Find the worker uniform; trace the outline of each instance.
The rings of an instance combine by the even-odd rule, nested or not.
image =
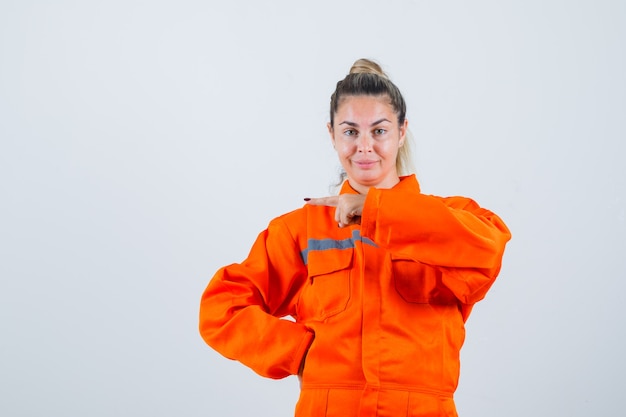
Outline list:
[[[334,217],[334,207],[309,205],[274,219],[258,237],[245,262],[220,268],[201,297],[200,332],[205,341],[224,356],[238,360],[264,377],[281,378],[301,372],[301,392],[295,413],[296,417],[337,417],[456,416],[453,396],[459,377],[459,353],[465,337],[464,324],[473,305],[484,297],[499,272],[505,244],[511,238],[508,229],[499,217],[465,197],[439,197],[422,194],[414,175],[399,178],[400,182],[391,189],[370,189],[365,200],[360,224],[339,228]],[[346,180],[340,193],[356,193]]]

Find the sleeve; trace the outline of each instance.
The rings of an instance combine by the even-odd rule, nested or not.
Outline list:
[[[421,194],[418,190],[414,192],[372,188],[368,193],[363,211],[361,226],[361,233],[389,251],[434,267],[442,272],[442,282],[464,304],[469,306],[482,299],[495,280],[499,272],[506,242],[510,240],[511,234],[502,220],[495,214],[478,206],[473,200],[462,197],[451,197],[445,198]]]
[[[295,304],[299,287],[298,282],[306,276],[306,269],[296,245],[285,224],[279,219],[273,221],[267,229],[259,235],[246,260],[240,264],[234,264],[221,268],[210,281],[201,299],[199,329],[205,342],[227,358],[238,360],[262,376],[278,379],[297,373],[304,356],[313,338],[313,332],[301,324],[280,318],[289,315],[295,316]]]

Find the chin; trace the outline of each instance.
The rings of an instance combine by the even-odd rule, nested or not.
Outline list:
[[[381,182],[380,178],[372,176],[368,176],[361,175],[357,176],[351,176],[353,177],[348,176],[348,178],[350,178],[355,182],[360,185],[369,187],[374,186]]]

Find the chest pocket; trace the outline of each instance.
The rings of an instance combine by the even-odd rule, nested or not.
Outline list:
[[[298,317],[302,320],[308,320],[323,321],[344,311],[350,299],[351,277],[351,272],[353,260],[353,249],[314,251],[308,253],[308,268],[309,274],[307,282],[302,290],[298,304]]]
[[[449,289],[443,285],[441,277],[441,272],[435,268],[428,265],[417,262],[406,257],[391,254],[392,262],[394,284],[397,292],[404,300],[410,303],[431,304],[453,304],[457,303],[457,299]]]

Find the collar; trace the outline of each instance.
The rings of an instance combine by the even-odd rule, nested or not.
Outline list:
[[[402,190],[417,189],[418,194],[420,191],[420,187],[415,175],[416,174],[412,174],[405,176],[399,176],[400,181],[391,189],[398,190]],[[358,192],[350,185],[348,180],[345,180],[343,183],[339,194],[358,194]]]

